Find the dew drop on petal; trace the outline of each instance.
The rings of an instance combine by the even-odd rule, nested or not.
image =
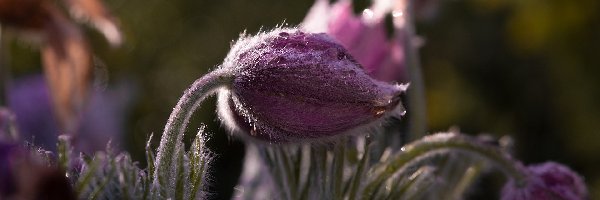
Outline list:
[[[387,107],[385,106],[377,106],[379,107],[375,107],[372,111],[372,113],[375,115],[373,116],[379,117],[383,115],[387,111]]]
[[[289,35],[290,34],[286,32],[283,32],[279,33],[279,36],[284,37],[288,37]]]
[[[401,116],[405,116],[407,112],[405,111],[407,110],[404,110],[401,112],[400,113]]]
[[[257,130],[256,126],[252,126],[252,128],[250,132],[250,133],[252,136],[256,136],[258,131]]]

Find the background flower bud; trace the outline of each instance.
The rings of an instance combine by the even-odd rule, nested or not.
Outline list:
[[[561,164],[553,162],[547,162],[538,165],[534,165],[527,168],[530,174],[528,181],[525,186],[521,187],[517,186],[514,181],[510,181],[503,187],[501,200],[542,200],[551,199],[574,200],[578,200],[585,199],[587,195],[587,190],[584,182],[579,175],[567,167]]]
[[[390,84],[375,80],[365,73],[361,67],[343,47],[325,34],[306,33],[293,29],[277,29],[270,32],[251,37],[243,37],[233,46],[222,67],[231,70],[234,78],[230,91],[221,90],[219,100],[219,113],[222,120],[232,129],[242,129],[253,137],[273,142],[297,141],[306,139],[327,137],[349,132],[374,122],[399,105],[399,93],[405,90],[405,86]]]

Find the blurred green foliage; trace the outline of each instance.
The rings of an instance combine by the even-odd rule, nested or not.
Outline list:
[[[435,19],[420,23],[419,32],[428,41],[421,54],[424,65],[429,111],[429,123],[431,130],[444,130],[449,126],[456,125],[466,132],[472,133],[487,132],[496,135],[512,135],[515,140],[516,156],[528,164],[549,160],[553,160],[567,164],[585,177],[593,199],[600,197],[600,174],[597,170],[600,166],[600,83],[600,64],[598,48],[600,44],[600,2],[593,0],[556,0],[552,1],[532,0],[523,1],[513,0],[470,0],[466,1],[445,1]]]
[[[441,131],[455,125],[469,133],[491,133],[498,136],[509,135],[515,137],[515,154],[526,163],[554,160],[568,165],[585,176],[593,198],[600,198],[600,124],[600,52],[600,2],[596,0],[430,0],[439,6],[435,14],[420,18],[416,31],[427,41],[421,51],[427,92],[430,131]],[[109,73],[109,86],[118,79],[131,79],[137,83],[137,98],[128,120],[124,148],[132,153],[134,160],[143,160],[145,141],[150,133],[160,134],[170,112],[185,88],[204,73],[218,65],[225,56],[231,43],[244,29],[253,34],[262,28],[269,29],[283,23],[295,25],[300,22],[313,2],[309,0],[299,1],[257,0],[205,1],[179,0],[107,0],[106,3],[120,20],[126,41],[122,47],[112,50],[98,33],[88,30],[96,56],[104,62]],[[229,180],[223,187],[233,184],[241,166],[242,144],[225,135],[214,115],[214,99],[205,103],[193,120],[192,129],[199,127],[201,122],[208,124],[208,131],[215,133],[212,143],[213,149],[219,155],[216,170],[225,172],[214,176],[215,181]],[[19,42],[12,42],[10,62],[15,77],[40,70],[38,54]],[[195,133],[191,130],[187,135],[190,142]]]

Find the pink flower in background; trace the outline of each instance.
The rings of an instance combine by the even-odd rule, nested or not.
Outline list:
[[[330,35],[341,43],[350,53],[363,67],[367,73],[376,79],[389,82],[398,81],[406,81],[407,78],[405,72],[402,28],[404,24],[403,12],[405,6],[403,1],[376,0],[370,8],[364,10],[360,16],[354,15],[351,1],[347,0],[341,0],[334,3],[330,4],[328,0],[317,0],[306,16],[301,26],[304,30],[317,33],[324,32]],[[386,34],[386,27],[385,20],[386,15],[391,15],[393,20],[394,30],[393,36],[389,38]]]
[[[502,191],[502,200],[546,200],[550,199],[573,200],[581,200],[586,198],[587,194],[586,184],[578,174],[567,167],[561,164],[553,162],[544,163],[527,167],[530,176],[525,186],[520,187],[511,180],[505,185]]]

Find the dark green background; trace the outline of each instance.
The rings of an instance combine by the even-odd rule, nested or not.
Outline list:
[[[473,134],[488,133],[498,136],[507,135],[514,137],[517,157],[528,164],[552,160],[564,163],[584,175],[593,199],[600,198],[600,115],[600,51],[600,2],[594,0],[429,0],[439,8],[433,16],[420,17],[416,30],[427,41],[421,52],[426,86],[429,128],[433,132],[446,130],[452,126],[458,126],[464,132]],[[135,103],[128,117],[125,149],[131,152],[136,160],[143,160],[144,141],[150,133],[160,134],[169,113],[184,89],[208,70],[219,64],[226,54],[232,41],[244,30],[255,34],[261,27],[269,29],[285,22],[293,26],[300,22],[313,2],[308,1],[252,0],[210,1],[192,0],[109,0],[105,2],[120,20],[127,43],[117,49],[110,49],[97,32],[87,29],[96,55],[106,64],[109,74],[108,88],[118,79],[132,79],[138,87]],[[212,177],[215,181],[234,180],[240,165],[241,144],[225,136],[214,116],[214,101],[205,103],[191,125],[194,129],[205,123],[216,136],[211,140],[214,150],[220,155],[215,168],[222,171]],[[17,76],[39,71],[39,61],[37,53],[26,45],[16,44],[11,52],[12,72]],[[482,193],[483,187],[475,187],[473,193]],[[191,130],[187,136],[196,134]]]

